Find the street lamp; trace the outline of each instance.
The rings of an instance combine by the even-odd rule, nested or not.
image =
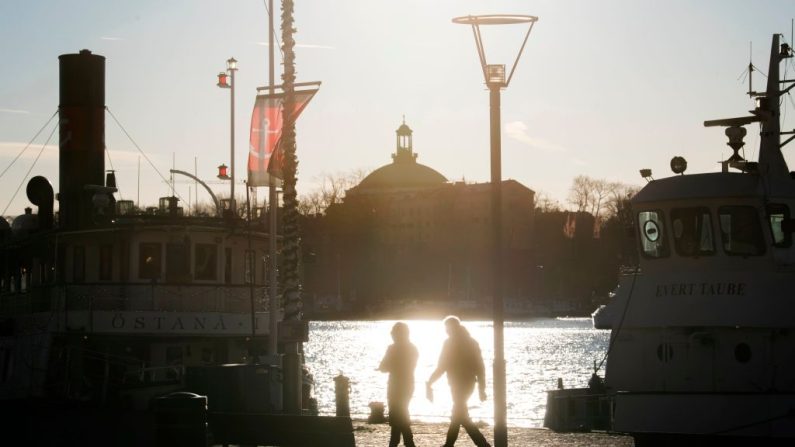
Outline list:
[[[234,108],[235,100],[235,73],[237,70],[237,61],[233,58],[227,59],[227,68],[225,72],[219,72],[217,86],[221,88],[228,88],[230,91],[231,102],[230,143],[230,165],[231,169],[230,184],[230,206],[231,210],[235,211],[235,149],[234,127],[235,119]],[[221,173],[221,168],[219,165],[219,178],[225,177],[225,171]]]
[[[500,91],[508,86],[533,26],[538,19],[534,16],[524,15],[487,15],[473,16],[454,17],[453,23],[471,25],[485,82],[490,92],[490,143],[492,195],[491,202],[492,227],[493,307],[494,349],[493,379],[494,383],[495,426],[494,431],[495,447],[507,447],[507,423],[506,378],[504,348],[504,312],[502,290],[502,243],[501,176]],[[506,66],[502,64],[488,64],[485,53],[479,25],[511,25],[527,23],[528,29],[512,67],[506,80]]]

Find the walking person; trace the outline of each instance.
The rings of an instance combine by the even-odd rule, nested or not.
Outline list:
[[[450,426],[449,426],[444,447],[453,447],[458,437],[460,428],[462,425],[477,447],[491,447],[488,442],[469,417],[467,402],[472,393],[477,382],[480,401],[486,401],[485,369],[480,349],[478,344],[455,316],[450,316],[443,320],[448,337],[443,346],[437,367],[433,372],[426,384],[426,392],[428,399],[433,400],[432,384],[446,372],[451,392],[453,403]]]
[[[402,436],[405,447],[415,447],[412,434],[408,407],[414,391],[414,373],[418,356],[418,352],[415,346],[410,342],[408,326],[402,322],[396,322],[390,332],[394,343],[388,347],[383,359],[380,364],[378,370],[389,373],[387,394],[389,421],[391,428],[389,447],[397,447]]]

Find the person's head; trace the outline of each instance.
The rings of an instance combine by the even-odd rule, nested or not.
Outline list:
[[[398,322],[393,325],[391,332],[391,335],[394,342],[404,342],[409,340],[409,329],[407,324],[402,322]]]
[[[443,321],[448,336],[452,336],[457,335],[462,327],[461,323],[459,318],[453,315],[446,317]]]

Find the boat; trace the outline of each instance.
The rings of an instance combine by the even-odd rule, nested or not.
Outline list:
[[[640,172],[649,182],[630,200],[640,261],[637,271],[621,276],[615,297],[593,317],[595,324],[611,330],[603,380],[588,388],[580,389],[581,399],[571,390],[550,390],[547,426],[557,429],[600,428],[633,435],[636,445],[702,444],[715,441],[722,445],[791,444],[795,441],[795,307],[791,286],[795,278],[795,218],[795,173],[790,172],[781,149],[795,138],[795,131],[782,131],[780,103],[795,85],[793,80],[781,79],[779,67],[794,55],[791,46],[773,35],[766,91],[748,93],[757,103],[748,116],[705,121],[706,127],[723,127],[734,153],[722,163],[720,172],[685,174],[686,159],[675,156],[670,164],[675,176],[653,180],[646,169]],[[758,160],[747,160],[741,155],[747,126],[760,124]],[[585,404],[603,399],[609,401],[609,419],[602,425],[591,423],[598,415]],[[565,410],[570,407],[580,420],[566,419]]]
[[[217,215],[187,215],[174,195],[159,199],[159,207],[139,210],[131,201],[117,200],[115,172],[105,170],[104,126],[105,122],[105,58],[85,50],[60,56],[60,106],[59,183],[57,196],[47,177],[35,176],[27,184],[27,196],[34,207],[9,222],[0,220],[0,394],[3,427],[34,444],[48,444],[84,428],[97,435],[114,430],[102,428],[97,415],[147,411],[157,397],[179,390],[215,387],[216,395],[233,396],[232,382],[209,383],[201,377],[232,377],[235,363],[256,373],[246,381],[247,393],[257,396],[257,402],[246,402],[242,392],[237,403],[229,404],[238,411],[280,412],[282,388],[279,357],[266,355],[269,321],[265,258],[270,237],[263,219],[241,218],[230,200]],[[74,417],[58,421],[80,408],[93,414],[81,423]],[[40,430],[39,418],[50,420],[47,430]]]

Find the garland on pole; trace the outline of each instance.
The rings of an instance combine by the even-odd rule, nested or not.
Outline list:
[[[283,57],[283,72],[282,77],[283,83],[284,99],[282,107],[283,121],[281,148],[283,155],[283,239],[281,279],[283,286],[284,320],[301,319],[301,306],[299,267],[299,245],[300,241],[298,223],[296,184],[297,160],[296,153],[295,110],[295,77],[294,26],[294,2],[290,0],[283,0],[281,21]]]

